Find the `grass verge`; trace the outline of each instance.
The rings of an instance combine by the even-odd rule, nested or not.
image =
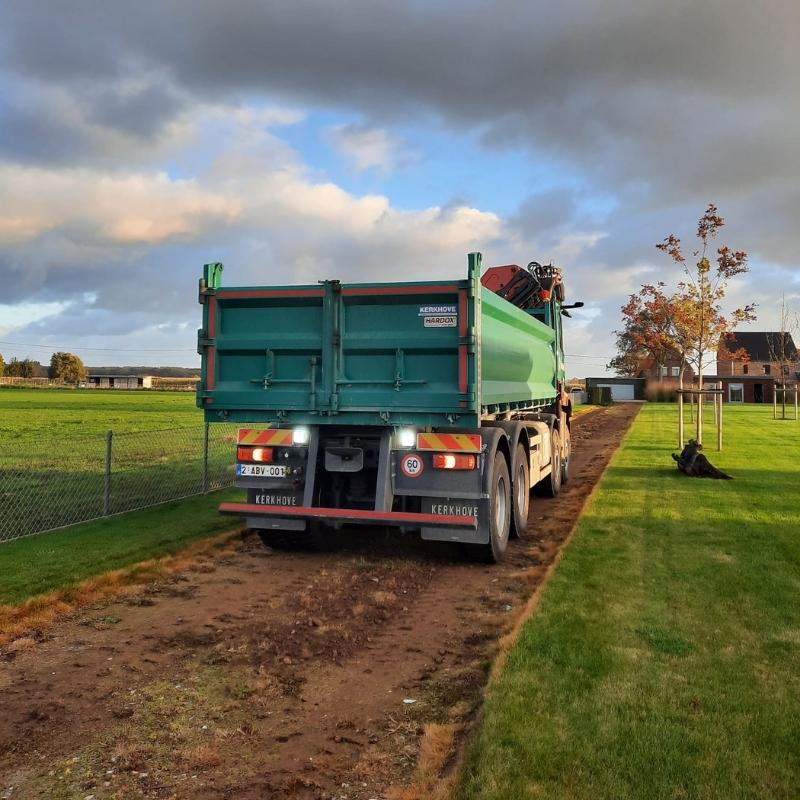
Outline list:
[[[726,448],[721,454],[709,449],[709,459],[736,478],[731,482],[689,479],[679,475],[668,455],[674,447],[675,405],[648,405],[642,410],[580,522],[572,542],[488,696],[481,726],[469,751],[456,796],[461,800],[556,798],[793,798],[800,783],[800,628],[800,467],[797,461],[800,425],[772,419],[768,407],[725,407]]]
[[[600,406],[589,404],[579,404],[581,403],[573,405],[573,418],[595,410],[602,408],[602,406]]]
[[[226,539],[225,532],[235,529],[239,522],[217,514],[218,503],[238,497],[239,492],[232,489],[168,503],[156,507],[0,545],[0,643],[31,629],[35,629],[77,606],[110,594],[120,586],[143,582],[176,570],[185,560],[177,556],[196,556],[217,546]]]

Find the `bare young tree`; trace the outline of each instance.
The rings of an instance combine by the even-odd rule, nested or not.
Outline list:
[[[739,324],[755,319],[753,303],[725,314],[722,307],[730,279],[748,271],[746,252],[723,246],[717,248],[713,266],[709,257],[709,248],[725,223],[714,204],[710,204],[699,220],[696,234],[700,246],[692,254],[697,260],[692,270],[688,267],[682,251],[680,239],[671,234],[655,246],[683,268],[686,278],[677,285],[678,290],[670,300],[672,323],[677,351],[683,351],[683,358],[694,367],[698,381],[698,388],[702,390],[704,369],[715,359],[720,342],[725,340]],[[696,440],[702,445],[702,401],[698,405]],[[737,351],[733,356],[742,355]]]
[[[798,360],[798,354],[794,339],[798,330],[798,315],[786,307],[785,295],[782,295],[779,323],[779,331],[766,334],[770,362],[777,366],[779,378],[775,381],[775,389],[782,388],[781,395],[782,418],[786,420],[786,386],[792,371],[792,367]]]

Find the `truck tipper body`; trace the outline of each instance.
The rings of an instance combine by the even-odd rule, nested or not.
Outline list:
[[[348,523],[391,525],[420,533],[423,538],[465,542],[492,561],[501,559],[510,535],[524,535],[531,487],[555,496],[567,478],[570,454],[568,405],[562,404],[564,287],[559,272],[551,267],[495,267],[481,276],[481,254],[469,255],[466,279],[417,282],[348,284],[333,280],[302,286],[222,287],[222,264],[207,264],[199,286],[204,322],[197,339],[203,365],[196,399],[207,421],[239,423],[236,451],[236,485],[247,490],[247,502],[221,504],[222,513],[242,514],[264,540],[306,544],[326,535],[326,529]]]

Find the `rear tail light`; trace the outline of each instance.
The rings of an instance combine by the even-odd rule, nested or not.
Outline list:
[[[440,469],[471,470],[476,469],[477,460],[475,455],[456,454],[446,453],[435,453],[433,456],[433,469]]]
[[[250,462],[269,463],[273,461],[273,449],[258,447],[252,448],[239,446],[237,449],[237,460],[241,462]]]

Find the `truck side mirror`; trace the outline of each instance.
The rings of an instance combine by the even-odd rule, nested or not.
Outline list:
[[[565,309],[581,308],[585,305],[583,301],[578,301],[571,304],[561,305],[561,315],[571,318],[573,316]]]

